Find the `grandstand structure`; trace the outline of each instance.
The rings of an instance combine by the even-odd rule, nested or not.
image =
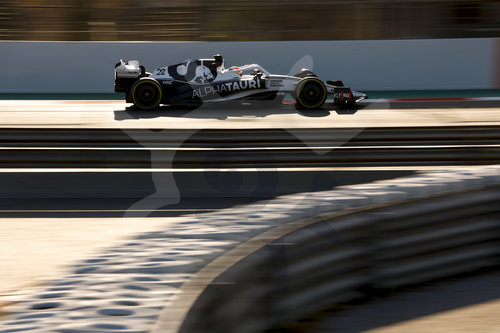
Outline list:
[[[286,0],[213,0],[209,1],[191,0],[0,0],[0,40],[92,41],[262,41],[285,40],[361,40],[435,38],[475,38],[500,36],[500,1],[418,0],[401,0],[397,1],[381,0],[314,0],[308,1]]]

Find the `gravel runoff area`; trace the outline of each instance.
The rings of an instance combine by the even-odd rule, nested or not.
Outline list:
[[[448,191],[500,183],[500,165],[464,169],[455,169],[450,172],[435,172],[359,185],[343,186],[330,191],[296,194],[279,197],[273,200],[180,218],[179,220],[157,219],[154,225],[145,223],[143,229],[132,222],[133,228],[121,234],[127,240],[113,235],[105,247],[100,246],[86,250],[84,258],[56,270],[52,276],[37,281],[36,285],[15,292],[0,294],[0,303],[4,303],[0,320],[0,332],[120,332],[148,332],[153,328],[161,311],[168,311],[173,301],[182,296],[180,288],[208,263],[245,241],[271,229],[299,219],[333,211],[402,199],[411,199]],[[53,237],[52,231],[41,235],[33,233],[31,242],[24,243],[32,247],[45,246],[42,238]],[[11,262],[9,270],[16,271],[16,264],[23,258],[2,256],[2,260]],[[68,247],[62,245],[58,251],[80,251],[79,246],[71,247],[75,240],[68,237]],[[31,265],[45,266],[43,254]],[[18,246],[1,241],[0,246]],[[89,237],[88,233],[80,233],[81,238]],[[24,273],[28,270],[21,270],[19,280]],[[115,225],[115,230],[123,228]],[[67,237],[64,233],[59,237]]]

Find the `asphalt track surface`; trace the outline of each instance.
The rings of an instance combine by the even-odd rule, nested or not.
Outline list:
[[[18,136],[26,139],[13,143],[1,142],[4,159],[0,174],[5,193],[0,193],[0,217],[78,217],[138,215],[173,216],[202,212],[295,192],[325,190],[337,186],[403,176],[420,171],[452,168],[461,162],[445,163],[438,161],[423,163],[394,163],[407,150],[434,150],[440,144],[447,149],[454,149],[454,154],[475,150],[475,155],[488,161],[497,154],[500,142],[487,138],[473,141],[435,143],[426,141],[381,143],[360,143],[368,147],[348,147],[357,145],[348,141],[364,131],[377,128],[393,131],[417,127],[443,129],[457,127],[468,128],[474,126],[479,133],[485,128],[500,125],[499,101],[495,99],[478,101],[456,100],[410,101],[392,101],[383,99],[363,102],[354,109],[335,108],[328,104],[316,111],[299,111],[292,105],[271,106],[265,103],[255,105],[209,105],[194,110],[162,108],[152,111],[137,111],[122,101],[26,101],[8,100],[0,102],[0,128],[7,130],[20,130]],[[206,155],[212,148],[204,142],[200,154],[200,145],[159,147],[138,144],[123,152],[124,147],[111,142],[96,141],[92,134],[81,134],[81,142],[74,144],[62,142],[49,133],[39,142],[27,139],[29,131],[42,129],[64,131],[109,129],[133,135],[135,129],[157,137],[169,131],[183,130],[186,137],[208,130],[235,130],[235,137],[224,142],[225,148],[217,148],[224,163],[213,163],[212,155]],[[267,160],[273,160],[274,148],[298,152],[295,144],[283,143],[275,144],[260,142],[258,148],[265,153],[264,163],[259,162],[228,164],[232,155],[252,153],[253,147],[244,147],[237,134],[241,130],[256,131],[260,130],[288,132],[303,140],[300,153],[311,151],[314,158],[328,157],[328,152],[335,148],[339,152],[345,151],[355,157],[354,162],[344,164],[327,162],[285,164],[269,164]],[[155,178],[164,178],[167,173],[172,173],[180,193],[164,194],[175,198],[151,207],[135,207],[134,203],[150,194],[155,185]],[[329,130],[333,133],[348,130],[347,139],[330,148],[327,143],[308,142],[309,137],[301,137],[303,128]],[[155,164],[150,162],[154,149],[165,149],[189,160],[196,149],[197,159],[205,162],[182,165]],[[379,163],[356,159],[374,151],[389,152],[392,162]],[[126,164],[108,161],[117,154],[128,156],[142,155],[143,164]],[[50,164],[41,162],[48,154],[70,156],[71,162]],[[114,186],[114,192],[126,193],[134,187],[135,193],[117,196],[105,190]],[[21,156],[22,164],[6,163],[11,156]],[[90,150],[97,163],[88,164]],[[299,158],[307,160],[310,156],[306,154]],[[85,140],[94,142],[90,148]]]
[[[326,104],[321,110],[307,111],[297,111],[293,105],[286,105],[277,107],[269,106],[265,103],[254,105],[214,105],[204,106],[194,110],[161,108],[153,111],[138,111],[121,101],[26,101],[9,100],[0,102],[0,127],[5,128],[116,128],[124,129],[145,128],[152,130],[159,129],[204,129],[215,128],[228,129],[283,128],[289,129],[298,128],[350,128],[421,126],[500,125],[499,101],[436,101],[414,102],[392,102],[382,99],[364,103],[352,109],[338,108],[333,110],[332,105]]]
[[[343,304],[316,314],[292,325],[290,329],[283,327],[279,331],[293,333],[324,333],[331,332],[354,333],[360,332],[371,333],[432,333],[481,332],[479,333],[497,332],[499,328],[498,313],[500,306],[500,294],[498,286],[500,279],[500,274],[499,270],[485,269],[480,271],[432,281],[415,286],[408,287],[367,298]]]
[[[0,129],[120,129],[124,131],[131,129],[145,129],[155,132],[167,129],[203,130],[208,129],[284,129],[323,128],[340,129],[353,128],[364,129],[375,128],[442,127],[472,126],[483,127],[500,125],[500,102],[494,100],[477,102],[457,101],[394,102],[380,100],[364,103],[354,109],[335,109],[327,107],[316,111],[298,111],[292,105],[269,107],[265,105],[212,107],[205,107],[194,110],[171,110],[167,108],[146,112],[134,110],[122,101],[1,101],[0,106]],[[136,203],[137,197],[119,198],[60,197],[56,200],[52,197],[24,197],[20,192],[17,198],[5,196],[0,199],[0,216],[9,218],[16,217],[96,217],[123,216]],[[326,178],[317,178],[309,190],[319,190],[326,186],[345,183],[364,182],[382,178],[392,178],[420,171],[452,168],[452,165],[430,165],[389,167],[359,166],[339,169],[315,166],[311,168],[298,167],[292,170],[273,169],[272,173],[285,174],[296,179],[308,174],[330,172]],[[264,195],[257,198],[242,196],[224,199],[207,196],[199,198],[190,197],[177,203],[167,204],[156,209],[158,216],[173,216],[197,213],[268,198]],[[36,167],[15,167],[0,169],[0,175],[13,179],[21,179],[26,184],[52,173],[59,175],[65,172],[70,180],[77,170],[58,168],[41,170]],[[93,170],[82,168],[81,173],[101,174],[105,178],[120,172],[127,178],[130,174],[121,170],[102,167]],[[238,180],[234,175],[249,171],[236,168],[220,168],[207,176],[233,175],[227,179]],[[150,167],[135,171],[145,179],[151,181]],[[206,170],[193,168],[189,172],[207,174]],[[366,329],[380,326],[366,324]],[[44,182],[49,183],[53,181],[49,176]],[[426,307],[428,301],[424,299],[422,307]],[[134,211],[141,216],[141,209]],[[357,313],[350,316],[356,320]],[[477,144],[468,142],[469,147]],[[488,141],[480,145],[490,145]]]

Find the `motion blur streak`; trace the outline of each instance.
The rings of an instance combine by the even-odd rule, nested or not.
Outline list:
[[[290,0],[285,1],[271,0],[236,1],[222,0],[211,1],[193,0],[178,0],[162,1],[158,0],[138,1],[133,0],[39,1],[1,0],[0,5],[0,40],[43,40],[116,41],[215,40],[339,40],[417,38],[495,37],[500,27],[500,1],[466,1],[444,0],[429,1],[415,0],[403,1],[361,0],[357,1],[325,0],[304,1]]]

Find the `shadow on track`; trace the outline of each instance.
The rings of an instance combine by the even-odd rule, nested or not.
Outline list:
[[[310,318],[305,318],[298,326],[302,329],[280,330],[280,332],[292,333],[305,333],[323,331],[331,331],[347,333],[353,333],[369,331],[387,327],[387,331],[396,332],[397,324],[415,320],[414,328],[419,327],[418,332],[431,332],[437,322],[449,327],[442,330],[436,329],[435,332],[451,332],[464,331],[475,322],[468,323],[467,319],[476,317],[479,310],[466,310],[466,308],[488,303],[500,298],[500,290],[497,286],[500,278],[498,267],[493,267],[436,280],[425,283],[394,290],[385,295],[375,296],[371,298],[357,300],[328,309]],[[442,319],[438,322],[435,316],[443,313]],[[491,320],[488,315],[484,313],[485,320]],[[405,331],[406,327],[402,326],[400,331]],[[457,309],[456,315],[451,313]],[[468,313],[469,317],[463,315]]]
[[[365,108],[363,107],[356,106],[352,106],[350,107],[345,107],[341,108],[339,107],[334,110],[338,115],[353,115],[361,109]]]
[[[271,115],[286,114],[298,114],[305,117],[319,118],[328,117],[331,113],[332,105],[326,104],[323,108],[316,110],[299,110],[293,105],[275,105],[263,103],[244,105],[238,104],[229,104],[205,105],[193,108],[185,107],[175,107],[163,106],[151,111],[147,111],[139,110],[132,106],[122,110],[114,110],[115,120],[119,121],[135,119],[151,119],[163,117],[203,119],[213,119],[224,120],[231,117],[245,117],[264,118]],[[339,114],[354,114],[358,110],[354,108],[353,110],[339,109],[333,111]]]

